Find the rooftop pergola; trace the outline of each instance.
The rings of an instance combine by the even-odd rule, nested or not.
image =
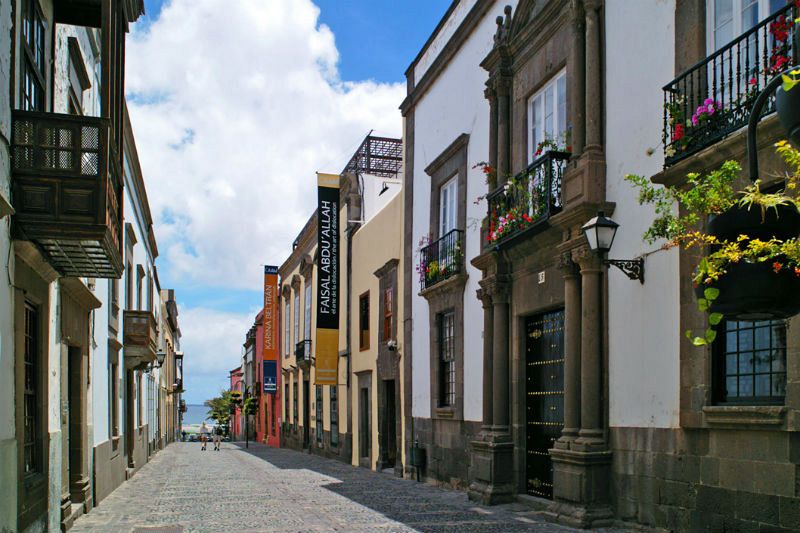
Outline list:
[[[402,167],[402,140],[399,139],[367,135],[343,170],[342,174],[350,173],[357,174],[367,174],[382,177],[396,177]]]

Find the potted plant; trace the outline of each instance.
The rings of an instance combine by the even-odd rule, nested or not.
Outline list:
[[[702,176],[695,173],[689,175],[685,187],[656,188],[645,177],[629,175],[626,179],[639,189],[639,203],[655,205],[656,217],[644,237],[650,243],[663,239],[667,241],[664,247],[680,246],[685,249],[700,248],[706,250],[693,275],[700,310],[709,313],[709,328],[702,337],[694,337],[693,342],[698,345],[712,342],[716,335],[714,328],[723,318],[748,320],[791,317],[800,311],[800,200],[796,196],[800,175],[800,152],[784,141],[776,144],[777,152],[786,163],[789,170],[784,189],[776,192],[762,192],[758,181],[742,189],[734,187],[742,168],[734,161],[727,161],[718,169]],[[707,231],[697,229],[708,220]],[[674,203],[680,206],[680,214],[675,214]]]
[[[800,69],[796,69],[782,75],[783,85],[776,93],[776,109],[779,120],[788,133],[789,137],[796,143],[800,144]]]

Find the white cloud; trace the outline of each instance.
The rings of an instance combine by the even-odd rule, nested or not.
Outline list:
[[[258,310],[245,313],[229,313],[201,307],[185,307],[181,306],[179,310],[179,318],[182,336],[181,347],[185,354],[184,366],[187,403],[198,404],[215,395],[223,388],[227,388],[229,372],[241,363],[242,347],[247,332],[253,323]]]
[[[371,128],[382,134],[400,136],[402,119],[397,109],[405,93],[404,85],[340,81],[337,69],[338,53],[331,29],[318,23],[319,9],[308,0],[173,0],[164,7],[158,19],[143,29],[134,29],[128,40],[126,81],[131,116],[161,252],[160,265],[164,278],[220,287],[259,289],[262,263],[282,263],[297,233],[313,211],[316,199],[315,170],[339,172],[361,139]]]

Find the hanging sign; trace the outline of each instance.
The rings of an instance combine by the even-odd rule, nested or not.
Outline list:
[[[319,385],[337,385],[338,373],[339,284],[339,175],[325,174],[318,174],[318,248],[316,316],[316,345],[315,349],[316,361],[316,376],[315,383]]]
[[[269,394],[277,394],[277,361],[271,360],[263,360],[263,392]]]
[[[262,357],[264,361],[264,392],[276,393],[277,387],[277,378],[274,364],[272,374],[274,382],[268,391],[267,362],[275,362],[279,359],[278,324],[278,266],[265,265],[264,270],[264,298],[263,321],[263,344]]]

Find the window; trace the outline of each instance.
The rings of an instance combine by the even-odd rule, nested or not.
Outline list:
[[[301,340],[299,337],[300,333],[300,297],[299,292],[295,291],[294,298],[294,342],[295,344]]]
[[[119,400],[120,396],[118,362],[118,351],[109,344],[109,393],[109,409],[110,411],[109,416],[110,420],[109,433],[110,438],[117,437],[120,435],[119,419]]]
[[[285,302],[284,314],[283,318],[284,322],[284,353],[285,357],[289,357],[290,353],[290,311],[290,304],[288,299],[286,299]],[[288,393],[287,395],[287,402],[288,400]],[[287,417],[288,415],[288,409],[287,411]]]
[[[299,376],[298,379],[294,384],[293,391],[293,418],[295,429],[297,428],[298,424],[298,396],[299,380]]]
[[[304,305],[304,340],[308,340],[311,339],[312,305],[312,284],[308,281],[305,286]]]
[[[369,349],[370,336],[369,325],[369,291],[360,296],[359,301],[359,346],[362,351]]]
[[[24,0],[22,7],[22,83],[21,106],[23,110],[44,111],[45,105],[45,29],[42,15],[36,0]]]
[[[37,307],[26,301],[24,305],[24,376],[23,399],[23,425],[24,471],[25,475],[31,475],[42,471],[41,457],[42,433],[39,413],[38,409],[40,389],[40,361],[38,336],[39,332],[39,312]]]
[[[284,421],[288,422],[290,413],[289,401],[290,399],[289,384],[285,382],[284,391]]]
[[[439,405],[443,407],[451,407],[455,405],[455,369],[454,330],[455,314],[452,310],[438,315],[439,351]]]
[[[567,143],[566,96],[566,71],[562,70],[539,91],[530,98],[528,104],[528,123],[529,127],[528,150],[529,157],[528,162],[532,163],[537,157],[536,152],[540,143],[548,140],[556,143],[561,147],[566,147]]]
[[[142,377],[140,372],[136,372],[135,385],[136,389],[135,394],[135,398],[137,409],[137,422],[139,427],[143,426],[142,407]]]
[[[142,265],[137,265],[136,295],[136,310],[142,310],[143,285],[143,281],[145,274]]]
[[[392,328],[393,312],[393,287],[389,287],[384,290],[383,313],[383,338],[384,342],[387,342],[393,338]]]
[[[338,446],[338,409],[337,386],[330,386],[330,422],[331,446]]]
[[[439,237],[442,237],[452,230],[456,229],[457,211],[457,177],[453,177],[442,186],[440,192],[440,220]]]
[[[715,389],[717,403],[774,404],[783,404],[786,390],[786,350],[787,344],[786,323],[780,320],[755,322],[727,321],[713,347],[716,379]]]
[[[765,18],[779,9],[786,6],[786,0],[707,0],[707,44],[709,52],[718,50],[726,45]]]
[[[322,444],[323,440],[323,387],[317,384],[315,393],[316,397],[315,405],[316,417],[315,425],[316,427],[316,440],[318,444]]]
[[[109,307],[109,313],[112,318],[117,318],[119,310],[119,279],[109,279],[109,288],[110,294],[109,299],[111,303]]]
[[[363,458],[370,456],[371,441],[370,420],[370,390],[367,386],[360,388],[360,401],[359,412],[360,416],[359,433],[359,456]]]

